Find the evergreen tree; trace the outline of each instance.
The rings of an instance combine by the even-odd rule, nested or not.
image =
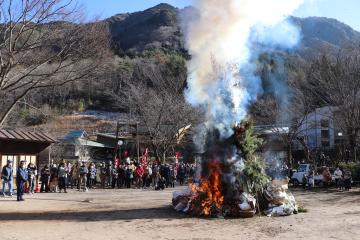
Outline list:
[[[252,121],[248,119],[243,121],[240,125],[235,128],[236,138],[236,144],[241,151],[244,161],[245,166],[243,171],[246,181],[247,188],[249,192],[255,195],[257,200],[257,207],[260,215],[259,202],[261,195],[262,197],[263,190],[269,182],[269,178],[265,172],[266,166],[265,162],[256,152],[260,147],[263,141],[254,133]]]

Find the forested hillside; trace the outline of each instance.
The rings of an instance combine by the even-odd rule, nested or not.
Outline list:
[[[164,66],[174,73],[178,73],[181,78],[186,78],[186,61],[189,57],[184,45],[184,36],[181,29],[181,20],[186,11],[195,11],[191,8],[179,9],[167,4],[161,4],[144,11],[132,13],[119,14],[104,20],[110,31],[110,40],[111,53],[103,62],[103,66],[96,71],[98,72],[85,80],[72,82],[66,85],[37,90],[23,99],[26,104],[17,104],[18,112],[11,115],[8,121],[8,125],[25,125],[29,126],[43,123],[53,116],[70,114],[75,111],[94,110],[127,112],[136,111],[136,107],[132,101],[130,86],[143,78],[153,79],[155,70],[148,66]],[[293,22],[301,29],[302,39],[299,47],[291,52],[282,52],[276,51],[262,55],[259,60],[259,74],[265,76],[269,74],[265,71],[275,67],[279,61],[285,62],[288,67],[298,66],[326,52],[336,54],[342,49],[353,48],[359,45],[360,39],[360,33],[352,29],[348,26],[334,19],[313,17],[301,19],[293,17],[289,20]],[[148,87],[152,87],[153,83],[149,80]],[[293,79],[297,77],[299,73],[294,73]],[[264,84],[266,84],[266,77],[264,77]]]

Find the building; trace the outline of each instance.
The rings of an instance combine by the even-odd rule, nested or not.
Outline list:
[[[52,150],[52,157],[56,160],[64,159],[66,161],[74,161],[72,162],[81,161],[110,161],[114,156],[114,145],[110,145],[93,140],[84,130],[71,130],[63,138],[59,139],[59,141],[56,145]]]
[[[336,107],[325,106],[327,107],[318,108],[314,111],[305,116],[301,125],[299,129],[299,137],[303,137],[307,145],[310,150],[316,150],[329,151],[335,148],[337,144],[342,136],[341,131],[337,128],[336,123],[334,119],[334,114],[336,114]],[[297,150],[301,150],[304,148],[299,144],[295,144],[294,148]]]
[[[33,163],[39,168],[40,164],[49,162],[49,155],[40,154],[43,152],[55,141],[52,137],[46,134],[39,131],[33,132],[18,130],[8,130],[0,129],[0,155],[1,163],[0,161],[1,168],[6,165],[8,160],[12,160],[14,169],[16,170],[18,166],[20,161],[25,160],[27,164],[29,163]],[[14,170],[14,176],[17,172]]]

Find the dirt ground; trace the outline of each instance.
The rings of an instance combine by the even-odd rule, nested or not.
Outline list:
[[[299,189],[293,191],[298,202],[306,208],[309,212],[285,217],[270,218],[266,217],[256,217],[249,219],[203,219],[193,218],[174,212],[170,207],[171,196],[173,189],[157,192],[149,190],[95,190],[88,192],[71,191],[66,194],[53,193],[45,194],[36,194],[32,196],[26,196],[26,201],[18,203],[14,198],[0,198],[0,239],[5,240],[70,239],[82,240],[97,239],[111,240],[116,239],[180,239],[184,240],[189,239],[203,240],[208,239],[255,239],[259,240],[264,239],[360,239],[360,190],[356,189],[349,192],[327,191],[322,190],[305,192]]]

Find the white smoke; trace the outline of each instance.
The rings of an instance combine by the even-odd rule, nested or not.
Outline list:
[[[233,123],[241,121],[246,116],[248,104],[261,92],[261,80],[253,74],[256,68],[253,63],[256,53],[252,46],[254,42],[273,47],[281,47],[290,48],[295,46],[299,41],[300,35],[297,28],[284,20],[302,4],[303,0],[194,0],[194,6],[197,10],[196,16],[186,17],[186,41],[189,52],[192,57],[188,64],[188,88],[185,94],[188,101],[195,106],[203,106],[207,113],[207,124],[217,128],[223,137],[231,135]]]

